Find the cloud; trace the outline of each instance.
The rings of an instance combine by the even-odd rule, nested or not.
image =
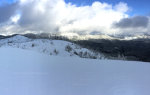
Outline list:
[[[26,28],[27,32],[29,30],[33,31],[37,31],[38,33],[38,31],[49,32],[53,31],[57,29],[56,21],[57,17],[57,15],[58,15],[60,14],[56,14],[55,7],[58,1],[62,1],[60,0],[32,0],[21,0],[20,3],[20,9],[19,9],[21,13],[21,16],[19,22],[18,20],[18,24],[24,28]]]
[[[146,28],[148,26],[149,22],[149,18],[145,16],[136,16],[134,17],[128,18],[124,18],[122,19],[118,22],[114,24],[116,27],[121,28],[136,28],[141,27]]]
[[[11,4],[6,4],[2,6],[0,6],[0,23],[1,23],[5,22],[9,20],[11,16],[15,15],[17,8],[18,4],[16,3],[18,2]]]
[[[110,29],[109,29],[111,24],[115,21],[118,21],[123,18],[127,17],[129,16],[125,13],[128,11],[128,7],[127,4],[122,2],[117,4],[114,6],[110,4],[107,3],[95,2],[90,6],[83,6],[77,7],[77,6],[70,3],[65,3],[64,0],[27,0],[21,0],[20,3],[21,18],[20,19],[18,23],[24,28],[25,28],[28,30],[36,31],[53,32],[59,32],[63,33],[70,32],[74,32],[80,34],[82,30],[82,34],[90,34],[90,32],[97,31],[105,33],[109,32],[111,33]]]
[[[100,34],[111,35],[116,35],[122,33],[122,34],[127,33],[131,33],[131,31],[146,32],[148,31],[149,27],[149,18],[144,16],[129,17],[127,13],[129,9],[128,5],[125,3],[121,2],[115,5],[110,4],[106,3],[102,3],[97,1],[95,3],[94,1],[92,5],[81,6],[77,6],[73,4],[69,3],[67,3],[63,0],[19,0],[17,3],[11,4],[5,7],[8,7],[4,9],[2,13],[7,13],[5,14],[9,17],[1,16],[3,17],[1,21],[0,22],[5,22],[9,19],[11,23],[8,23],[0,27],[1,28],[0,32],[4,34],[25,33],[31,32],[34,33],[42,33],[40,32],[54,33],[58,32],[64,34],[76,34],[83,35],[87,34],[92,35]],[[8,6],[17,6],[17,8],[15,7],[14,9]],[[114,26],[114,21],[116,27],[112,27],[113,24]],[[143,27],[148,27],[144,30]]]
[[[123,13],[128,11],[129,9],[128,5],[126,3],[120,2],[120,3],[114,6],[114,8],[118,11],[122,12]]]

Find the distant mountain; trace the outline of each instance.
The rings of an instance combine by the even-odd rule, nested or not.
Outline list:
[[[101,39],[93,39],[89,40],[79,40],[74,43],[78,43],[80,46],[85,47],[86,47],[91,50],[95,50],[96,52],[100,52],[105,55],[108,59],[121,59],[139,61],[143,61],[150,62],[150,39],[141,39],[125,40],[117,40]]]

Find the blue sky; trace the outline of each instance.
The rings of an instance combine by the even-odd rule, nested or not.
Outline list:
[[[66,0],[64,1],[68,3],[69,2],[73,3],[71,4],[76,4],[78,6],[90,5],[95,1],[105,2],[110,4],[114,5],[120,2],[123,2],[127,3],[130,8],[131,8],[130,15],[146,15],[150,14],[150,7],[149,3],[150,5],[150,0]],[[0,2],[6,2],[11,3],[17,1],[15,0],[1,0]]]
[[[15,0],[1,0],[0,2],[6,2],[11,3],[17,1]]]
[[[0,6],[2,6],[2,5],[7,3],[8,4],[14,3],[14,2],[18,0],[0,0]]]
[[[131,14],[134,15],[132,14],[137,15],[146,15],[150,13],[150,0],[64,0],[67,2],[72,2],[74,4],[79,5],[77,6],[84,5],[88,5],[92,4],[92,2],[96,1],[105,2],[110,4],[114,4],[113,5],[118,3],[119,2],[123,2],[127,3],[130,8],[131,6],[132,12]]]

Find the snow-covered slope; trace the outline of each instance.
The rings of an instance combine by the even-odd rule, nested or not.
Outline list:
[[[104,59],[104,56],[102,54],[93,52],[85,48],[83,48],[73,43],[61,40],[57,40],[41,39],[30,39],[26,37],[19,35],[15,35],[17,36],[14,36],[10,38],[0,40],[0,46],[3,47],[10,47],[26,49],[30,50],[35,51],[49,55],[56,55],[65,57],[69,56],[78,57],[89,58],[93,58]]]
[[[3,47],[4,48],[0,48],[0,95],[150,95],[150,64],[148,63],[139,62],[121,61],[103,60],[85,59],[74,57],[69,57],[51,56],[35,52],[36,51],[23,50],[23,49]]]

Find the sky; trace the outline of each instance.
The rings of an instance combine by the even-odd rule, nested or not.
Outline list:
[[[97,1],[102,2],[106,2],[110,4],[114,5],[119,2],[123,2],[127,3],[130,8],[131,6],[132,12],[131,10],[130,15],[140,15],[138,14],[143,15],[149,15],[150,13],[150,8],[149,3],[150,5],[150,0],[65,0],[66,3],[70,3],[75,4],[78,6],[90,5],[94,2]],[[4,2],[11,3],[15,2],[18,0],[0,0]]]
[[[148,0],[121,0],[123,1],[117,0],[1,0],[0,3],[0,25],[1,31],[0,29],[0,34],[7,35],[18,33],[44,33],[42,32],[51,33],[58,33],[69,35],[97,35],[101,34],[106,35],[122,35],[126,36],[137,35],[150,35],[150,7],[149,5],[150,1]]]
[[[132,10],[131,15],[135,15],[134,14],[138,15],[138,14],[142,15],[146,15],[150,13],[150,8],[149,3],[150,5],[150,0],[64,0],[68,3],[69,2],[71,2],[77,5],[89,5],[93,3],[94,1],[105,2],[110,3],[108,4],[113,4],[113,5],[119,2],[124,2],[128,4],[128,6],[132,8]]]

